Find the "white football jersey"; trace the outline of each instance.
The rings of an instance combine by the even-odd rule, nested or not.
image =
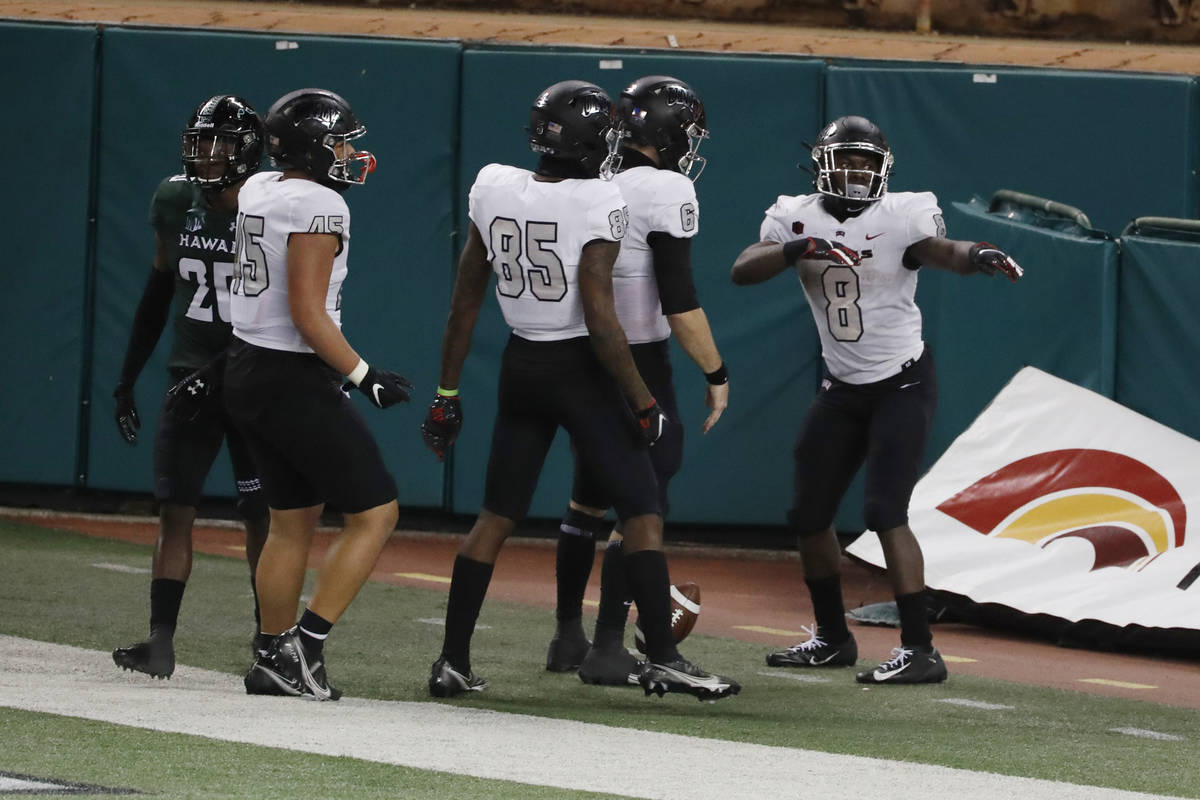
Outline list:
[[[819,332],[823,358],[832,376],[853,385],[874,382],[897,374],[906,361],[919,357],[923,350],[921,313],[915,302],[917,271],[903,266],[903,253],[914,242],[946,234],[941,211],[934,193],[887,193],[857,216],[840,222],[823,208],[822,195],[781,196],[768,210],[760,229],[760,240],[783,243],[810,236],[840,242],[859,252],[863,264],[853,267],[800,259],[797,271]]]
[[[498,164],[490,164],[481,169],[469,193],[469,215],[485,243],[497,279],[496,294],[506,322],[520,337],[543,342],[588,336],[578,285],[578,268],[584,246],[593,240],[621,241],[629,218],[619,189],[613,181],[570,179],[558,181],[536,181],[532,171]]]
[[[662,311],[648,236],[653,232],[661,232],[676,238],[692,238],[698,231],[698,203],[692,181],[682,174],[649,166],[638,166],[617,174],[614,178],[629,208],[629,224],[614,270],[613,282],[616,310],[628,340],[632,344],[665,340],[672,332]]]
[[[295,326],[290,313],[287,266],[287,250],[290,233],[330,233],[340,236],[340,249],[335,257],[325,303],[327,313],[340,328],[342,284],[346,276],[350,234],[350,214],[345,200],[335,191],[310,180],[296,178],[283,180],[280,172],[259,172],[247,179],[239,193],[239,210],[236,236],[237,262],[231,293],[231,312],[234,335],[248,342],[265,348],[298,352],[313,352]]]

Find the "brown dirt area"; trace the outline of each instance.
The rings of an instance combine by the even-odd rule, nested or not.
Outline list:
[[[936,643],[948,662],[951,675],[961,674],[1189,708],[1200,709],[1200,669],[1191,661],[1126,654],[1066,649],[1012,634],[960,624],[937,624],[933,628]],[[800,626],[812,623],[812,611],[795,554],[775,551],[733,552],[711,549],[667,547],[673,581],[696,581],[701,587],[702,612],[694,632],[762,644],[764,653],[805,639]],[[507,601],[546,609],[546,641],[552,635],[555,598],[555,552],[553,540],[511,539],[498,560],[487,601]],[[396,531],[386,547],[370,579],[446,592],[460,535]],[[54,514],[0,509],[0,515],[36,525],[153,546],[158,522],[152,518]],[[847,560],[843,566],[843,583],[847,609],[892,599],[885,577]],[[195,551],[228,557],[243,558],[245,541],[239,527],[199,523],[193,533]],[[862,660],[883,660],[899,642],[896,629],[852,624]],[[593,615],[599,596],[599,552],[585,597],[585,612]],[[309,567],[318,566],[335,533],[322,530],[314,545]],[[760,663],[743,669],[767,669]]]
[[[90,0],[0,0],[0,18],[24,21],[47,20],[296,33],[351,34],[392,37],[454,39],[476,42],[647,48],[672,48],[693,51],[790,54],[831,58],[882,58],[934,62],[1185,73],[1200,73],[1200,46],[995,38],[802,27],[777,23],[741,23],[692,20],[383,7],[351,7],[316,3],[236,2],[229,0]]]

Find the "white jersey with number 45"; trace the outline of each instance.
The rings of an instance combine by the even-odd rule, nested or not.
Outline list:
[[[859,215],[840,222],[825,210],[821,195],[782,196],[768,209],[760,230],[760,240],[783,243],[806,237],[817,237],[842,243],[858,252],[863,260],[858,268],[802,259],[796,268],[821,338],[823,358],[830,373],[837,379],[856,385],[882,380],[898,373],[905,362],[920,356],[923,350],[921,313],[915,302],[918,265],[907,266],[903,263],[905,250],[916,241],[945,235],[945,226],[937,199],[933,193],[894,192],[871,204]]]
[[[506,322],[519,337],[537,341],[555,341],[588,335],[577,280],[578,268],[584,246],[595,240],[621,241],[629,218],[622,196],[615,183],[596,179],[566,179],[559,181],[537,181],[532,171],[493,163],[480,170],[469,194],[469,215],[487,247],[488,257],[497,278],[496,294]]]
[[[340,194],[311,180],[292,178],[283,180],[280,172],[260,172],[248,178],[239,193],[239,210],[236,235],[237,259],[231,291],[231,313],[234,335],[245,341],[269,349],[313,353],[294,325],[289,306],[287,252],[290,235],[294,233],[324,233],[338,235],[340,242],[331,273],[325,306],[330,318],[340,327],[342,284],[346,276],[350,233],[349,208]]]

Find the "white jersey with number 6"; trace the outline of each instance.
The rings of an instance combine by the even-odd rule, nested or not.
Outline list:
[[[588,335],[577,280],[578,268],[584,246],[594,240],[621,241],[629,218],[617,184],[597,179],[566,179],[559,181],[537,181],[532,171],[493,163],[480,170],[469,194],[469,215],[487,247],[489,260],[497,277],[496,294],[506,322],[520,338],[538,341],[556,341]]]
[[[633,344],[665,340],[671,335],[671,329],[662,311],[652,253],[648,241],[651,233],[660,232],[678,239],[691,238],[698,232],[699,220],[697,199],[692,181],[682,174],[650,166],[638,166],[619,173],[614,178],[630,209],[630,222],[614,271],[614,297],[617,313],[629,342]]]
[[[810,260],[801,260],[796,268],[819,332],[824,362],[832,376],[847,383],[864,384],[882,380],[898,373],[905,362],[920,356],[923,351],[921,313],[915,302],[918,269],[904,266],[904,254],[909,245],[927,238],[945,236],[945,226],[937,199],[933,193],[895,192],[871,204],[860,214],[840,222],[825,210],[821,195],[781,196],[767,211],[759,232],[761,241],[784,243],[806,237],[817,237],[842,243],[859,252],[863,262],[857,268]]]
[[[313,353],[294,325],[289,306],[287,251],[290,235],[294,233],[325,233],[338,235],[340,242],[331,273],[325,306],[330,318],[340,327],[342,284],[346,276],[350,233],[350,216],[348,206],[340,194],[311,180],[292,178],[284,180],[280,172],[260,172],[248,178],[239,193],[239,211],[236,235],[237,259],[231,291],[231,312],[234,335],[247,342],[269,349]]]

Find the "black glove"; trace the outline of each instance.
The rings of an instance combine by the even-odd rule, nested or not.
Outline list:
[[[430,406],[426,417],[421,426],[422,437],[426,446],[436,455],[439,460],[443,460],[445,452],[453,445],[463,424],[463,415],[460,399],[457,395],[449,396],[438,393]]]
[[[653,398],[649,405],[642,409],[635,412],[636,431],[639,438],[649,446],[653,446],[663,435],[669,423],[669,418]]]
[[[189,422],[194,421],[207,409],[216,403],[222,384],[225,362],[225,352],[177,382],[168,390],[165,411],[173,417]]]
[[[1023,276],[1024,271],[1014,259],[990,243],[981,241],[970,247],[969,256],[970,263],[980,272],[990,276],[1000,272],[1014,282]]]
[[[833,262],[845,266],[857,266],[862,262],[858,253],[840,242],[814,237],[807,237],[783,244],[783,253],[788,265],[794,267],[799,259]]]
[[[126,385],[123,381],[118,383],[113,392],[113,396],[115,400],[115,420],[120,434],[127,443],[132,446],[137,444],[137,433],[140,428],[140,420],[137,410],[133,393],[133,387]]]
[[[385,409],[399,402],[408,402],[414,387],[409,381],[394,372],[368,367],[367,372],[357,387],[377,408]]]

